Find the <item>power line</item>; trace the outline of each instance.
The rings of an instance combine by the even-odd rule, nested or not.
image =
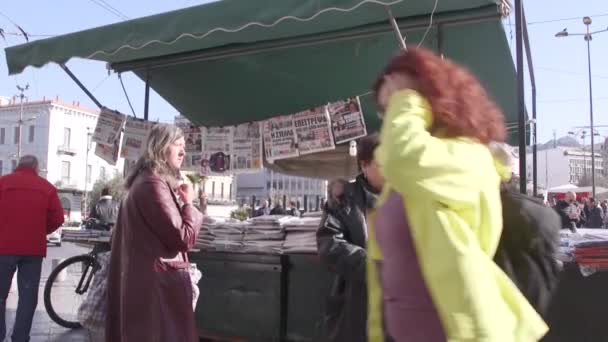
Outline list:
[[[546,24],[549,23],[561,22],[577,20],[581,20],[584,16],[580,16],[578,17],[572,17],[555,19],[545,20],[542,21],[528,22],[528,25]],[[608,17],[608,13],[604,13],[600,14],[590,15],[590,17]]]
[[[552,68],[546,67],[535,67],[535,69],[543,70],[548,71],[565,74],[580,76],[588,77],[588,74],[586,73],[572,71],[561,69]],[[604,75],[600,75],[594,74],[596,75],[592,75],[593,78],[606,79],[608,79],[608,76]]]
[[[88,0],[91,2],[110,13],[114,15],[123,20],[128,20],[129,18],[108,4],[104,2],[101,2],[104,0]]]
[[[557,103],[578,102],[584,102],[589,101],[589,98],[572,98],[568,99],[559,99],[537,100],[537,102],[542,103]],[[593,100],[596,101],[604,101],[608,100],[608,97],[594,97]]]
[[[96,0],[106,5],[109,8],[116,12],[116,13],[120,15],[126,20],[131,19],[122,12],[114,7],[105,0]]]

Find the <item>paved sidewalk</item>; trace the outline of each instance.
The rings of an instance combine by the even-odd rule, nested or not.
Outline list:
[[[44,259],[41,282],[40,283],[38,303],[31,332],[31,342],[99,342],[101,338],[84,329],[72,330],[61,327],[49,318],[44,307],[43,296],[44,287],[48,276],[52,268],[52,259],[62,259],[74,255],[81,254],[84,250],[68,244],[64,244],[61,248],[49,248],[48,257]],[[16,282],[15,280],[7,301],[7,313],[6,317],[7,333],[7,342],[10,342],[10,338],[14,322],[18,298]],[[61,307],[55,308],[61,312],[74,312],[78,304],[74,293],[69,293],[65,290],[65,295],[59,292],[55,293],[62,299],[58,302]]]

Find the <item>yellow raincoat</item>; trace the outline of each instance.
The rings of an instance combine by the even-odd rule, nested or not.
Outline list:
[[[393,189],[403,196],[416,250],[423,275],[449,341],[525,342],[538,340],[548,332],[548,327],[514,284],[493,261],[502,229],[501,203],[499,190],[501,166],[496,164],[487,147],[470,139],[460,138],[439,138],[431,136],[428,130],[432,123],[432,115],[429,103],[414,90],[403,90],[392,96],[380,135],[381,144],[376,151],[376,158],[386,179],[385,187],[379,206]],[[378,309],[377,299],[382,297],[373,268],[368,276],[376,278],[369,284],[370,308],[370,341],[381,341],[381,333],[374,331],[380,328],[381,315],[371,310]],[[379,251],[373,250],[369,259],[381,259]],[[376,249],[375,242],[369,242]]]

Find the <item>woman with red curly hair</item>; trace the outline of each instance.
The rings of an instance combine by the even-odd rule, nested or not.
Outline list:
[[[547,326],[515,285],[493,260],[503,230],[499,182],[511,176],[509,168],[493,157],[489,147],[490,142],[504,142],[506,134],[503,116],[475,77],[462,67],[425,49],[411,48],[392,59],[374,86],[376,99],[384,117],[376,159],[386,180],[368,243],[369,331],[370,341],[537,341],[548,331]]]

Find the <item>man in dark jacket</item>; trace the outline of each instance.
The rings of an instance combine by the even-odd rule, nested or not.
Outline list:
[[[587,210],[586,221],[586,228],[603,228],[604,220],[604,216],[602,208],[598,206],[598,205],[594,198],[589,198],[586,206]]]
[[[564,200],[558,201],[555,208],[561,219],[562,228],[567,228],[571,229],[576,227],[579,223],[581,219],[576,206],[576,194],[573,192],[568,192],[565,196]]]
[[[41,274],[42,260],[46,255],[46,235],[51,233],[58,229],[64,222],[64,216],[56,188],[43,178],[38,176],[38,161],[35,156],[25,155],[20,160],[18,166],[14,172],[0,178],[0,341],[4,341],[6,334],[5,318],[6,302],[11,287],[12,279],[16,271],[19,297],[16,317],[12,335],[12,341],[29,341],[32,322],[38,299],[38,292]]]
[[[326,205],[325,210],[317,236],[318,252],[322,262],[329,267],[335,275],[326,306],[326,314],[324,322],[324,334],[323,341],[336,341],[363,342],[367,341],[366,327],[367,323],[366,253],[367,227],[367,216],[368,210],[373,209],[378,194],[381,190],[384,182],[377,165],[373,159],[375,150],[378,145],[378,137],[374,135],[359,140],[357,157],[361,171],[355,182],[347,184],[345,202],[338,206],[332,206]]]
[[[106,187],[101,190],[101,196],[96,205],[91,209],[90,217],[98,220],[98,224],[96,226],[97,229],[108,230],[112,228],[115,225],[118,213],[118,205],[113,199],[110,193],[110,189]]]

